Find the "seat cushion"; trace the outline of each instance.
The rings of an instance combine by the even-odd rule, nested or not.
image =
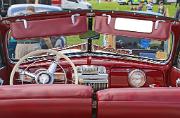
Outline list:
[[[180,107],[180,88],[113,88],[111,89],[103,90],[97,92],[98,106],[97,105],[98,110],[97,115],[98,118],[146,118],[161,118],[159,117],[166,118],[180,118],[180,111],[179,113]]]
[[[4,86],[0,87],[0,117],[5,118],[60,118],[91,118],[92,114],[92,88],[87,86],[75,85],[63,85],[59,84],[61,85],[22,85],[8,86]]]

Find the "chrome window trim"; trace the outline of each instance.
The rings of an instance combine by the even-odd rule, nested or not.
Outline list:
[[[180,72],[180,68],[178,68],[175,66],[172,67]]]
[[[8,62],[10,62],[12,64],[16,64],[16,62],[12,60],[9,56],[8,44],[10,37],[10,35],[11,31],[9,31],[11,30],[7,31],[5,39],[6,46],[5,44],[6,50],[6,51]]]
[[[1,67],[0,66],[0,70],[5,69],[5,66]]]
[[[168,59],[162,64],[165,65],[170,62],[171,58],[172,60],[173,53],[175,50],[174,45],[175,41],[174,37],[175,37],[173,32],[171,32],[172,42],[172,47],[169,54]]]

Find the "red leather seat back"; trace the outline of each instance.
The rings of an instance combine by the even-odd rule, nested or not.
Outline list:
[[[176,88],[114,88],[112,89],[103,90],[98,92],[97,91],[98,105],[97,118],[180,118],[180,89]]]
[[[20,85],[18,86],[8,86],[0,87],[0,118],[91,118],[92,116],[92,89],[91,87],[76,85]]]

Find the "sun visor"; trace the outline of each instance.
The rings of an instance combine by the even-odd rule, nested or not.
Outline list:
[[[144,20],[128,18],[113,18],[109,15],[105,15],[107,16],[96,16],[95,19],[95,31],[100,33],[105,34],[120,35],[130,37],[144,38],[148,38],[158,40],[166,40],[169,38],[171,29],[171,22],[169,22],[162,20],[152,21],[148,20]]]
[[[12,32],[12,36],[17,39],[22,39],[40,37],[52,36],[63,35],[75,35],[83,33],[88,31],[87,22],[87,17],[85,16],[70,16],[72,17],[58,18],[49,19],[41,20],[31,20],[33,21],[20,20],[13,23],[12,23],[10,27]]]

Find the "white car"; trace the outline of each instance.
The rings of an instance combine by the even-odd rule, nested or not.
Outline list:
[[[26,15],[26,10],[28,6],[33,6],[35,8],[35,12],[37,13],[44,12],[55,12],[62,11],[62,8],[60,7],[47,5],[41,4],[16,4],[11,6],[10,6],[7,12],[7,15],[8,17],[13,16],[22,15]]]
[[[92,5],[90,3],[83,0],[62,0],[61,7],[64,9],[74,9],[78,10],[79,9],[92,9]]]
[[[121,5],[128,4],[128,0],[117,0],[118,4]]]

